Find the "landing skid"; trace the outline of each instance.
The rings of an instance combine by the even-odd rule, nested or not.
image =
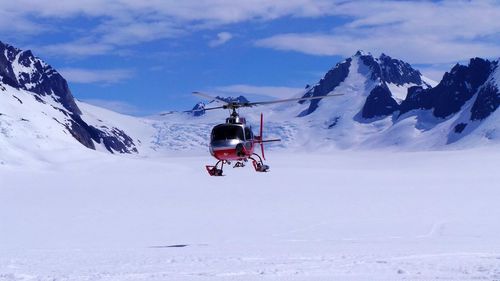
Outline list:
[[[253,163],[253,165],[254,167],[257,172],[268,172],[270,168],[268,165],[262,164],[254,160]]]
[[[252,161],[254,168],[257,172],[268,172],[270,168],[269,166],[264,164],[261,157],[258,154],[254,153],[253,155],[257,156],[258,158],[258,160],[252,157],[249,157]]]
[[[245,163],[241,161],[239,161],[235,163],[233,167],[234,168],[236,168],[245,167]],[[246,158],[245,161],[247,161]]]
[[[228,161],[224,160],[219,160],[216,164],[212,166],[210,165],[206,165],[206,169],[210,176],[222,176],[223,174],[223,168],[224,164]],[[219,169],[216,167],[220,164],[220,169]]]
[[[223,176],[223,168],[224,164],[228,164],[228,165],[232,164],[229,161],[225,160],[220,160],[214,165],[206,165],[206,169],[210,176]],[[261,157],[257,154],[255,153],[252,155],[257,157],[257,159],[253,157],[247,157],[252,160],[252,164],[256,172],[268,172],[270,168],[269,166],[264,164]],[[244,162],[240,161],[238,161],[234,164],[233,168],[237,168],[245,166]],[[242,161],[247,161],[247,158]],[[219,167],[220,164],[220,169]]]

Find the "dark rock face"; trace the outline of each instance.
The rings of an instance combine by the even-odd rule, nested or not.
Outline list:
[[[497,86],[490,82],[481,87],[478,93],[478,95],[471,109],[471,120],[482,120],[486,118],[498,108],[500,104],[500,92]]]
[[[318,84],[310,89],[303,97],[311,97],[322,96],[326,95],[332,91],[342,82],[346,79],[349,74],[349,68],[353,59],[349,58],[343,62],[339,63],[332,69],[320,80]],[[320,99],[314,99],[316,100],[311,100],[309,108],[300,113],[298,117],[305,116],[310,114],[316,110],[318,106]]]
[[[441,118],[445,118],[460,111],[464,104],[474,96],[480,86],[484,84],[494,69],[497,63],[478,58],[473,58],[470,62],[468,66],[456,65],[448,72],[444,76],[442,80],[436,87],[428,89],[416,89],[410,94],[406,98],[401,105],[400,115],[414,109],[433,109],[434,116]]]
[[[0,52],[5,55],[0,55],[0,75],[2,79],[1,82],[7,85],[14,87],[18,86],[17,80],[14,74],[12,67],[12,62],[15,58],[16,52],[18,50],[8,45],[4,45],[0,40]]]
[[[461,123],[457,124],[454,128],[454,132],[459,134],[463,132],[464,128],[465,129],[467,125],[466,123]]]
[[[416,85],[426,84],[421,80],[422,75],[419,71],[412,68],[411,65],[401,60],[394,59],[384,54],[379,57],[381,72],[381,79],[388,83],[392,83],[398,85],[403,85],[409,83],[418,84]]]
[[[385,84],[377,86],[372,90],[367,98],[362,110],[362,118],[369,119],[381,116],[386,116],[390,115],[399,108],[399,104],[393,99],[391,93]]]
[[[425,84],[421,78],[422,74],[417,70],[411,67],[411,65],[401,60],[394,59],[382,53],[378,59],[368,54],[363,54],[360,50],[356,54],[366,67],[367,66],[371,71],[371,79],[374,81],[380,81],[384,83],[390,83],[400,85],[411,83],[419,85]]]
[[[414,109],[428,109],[432,108],[432,100],[426,90],[419,86],[409,87],[406,99],[400,104],[400,115]]]
[[[92,137],[91,133],[90,126],[83,121],[80,117],[81,116],[72,116],[72,117],[69,121],[70,125],[66,124],[66,127],[74,138],[76,139],[82,144],[88,148],[93,149],[95,149],[95,146],[93,140],[92,142]]]
[[[360,61],[371,71],[371,74],[370,79],[374,81],[380,80],[382,77],[382,72],[379,63],[376,58],[375,58],[370,54],[366,54],[360,51],[359,51],[354,55],[358,57],[359,57]]]
[[[12,46],[0,42],[0,82],[15,88],[32,92],[39,102],[45,103],[41,97],[48,96],[61,105],[67,112],[64,112],[68,119],[65,125],[75,139],[90,149],[95,149],[93,141],[99,143],[103,142],[106,148],[111,152],[115,151],[123,153],[137,152],[135,145],[131,139],[121,130],[114,128],[108,133],[88,125],[80,116],[81,112],[77,105],[65,79],[54,69],[40,59],[34,56],[30,50],[24,51],[18,49]]]
[[[470,60],[469,66],[456,65],[450,72],[445,74],[440,84],[430,91],[433,98],[434,116],[444,118],[458,112],[461,108],[476,92],[479,86],[483,84],[492,72],[491,66],[491,62],[478,58]]]
[[[71,126],[66,126],[77,140],[86,146],[92,149],[96,149],[92,140],[100,144],[104,144],[107,150],[112,153],[116,152],[125,153],[138,152],[132,139],[123,131],[117,128],[111,128],[111,132],[105,132],[96,128],[96,127],[89,125],[78,116],[71,116],[74,117],[70,120]]]

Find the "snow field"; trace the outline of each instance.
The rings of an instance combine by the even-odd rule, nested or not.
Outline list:
[[[0,280],[320,280],[500,280],[499,205],[500,177],[496,171],[500,160],[498,146],[471,150],[431,152],[337,151],[292,154],[284,150],[267,152],[271,173],[257,174],[248,166],[242,169],[225,168],[226,177],[209,177],[203,167],[213,161],[208,155],[149,158],[109,155],[97,152],[52,157],[51,161],[31,166],[4,165],[0,167]]]

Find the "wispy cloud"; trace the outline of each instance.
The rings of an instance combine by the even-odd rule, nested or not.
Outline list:
[[[114,46],[123,46],[140,44],[141,43],[154,41],[169,38],[175,38],[185,33],[180,27],[176,27],[174,23],[166,20],[157,20],[137,22],[135,19],[127,19],[122,19],[110,21],[103,23],[93,30],[95,36],[98,41],[103,44],[108,44]]]
[[[76,83],[92,83],[111,84],[119,82],[130,78],[134,75],[134,71],[129,69],[108,69],[104,70],[100,69],[91,69],[69,68],[63,68],[58,70],[64,78],[71,82]]]
[[[375,54],[385,53],[403,59],[412,63],[442,63],[465,60],[469,58],[478,56],[489,57],[497,57],[500,53],[500,46],[489,42],[459,41],[452,40],[448,41],[444,40],[438,36],[432,35],[396,34],[391,32],[392,36],[380,36],[372,34],[368,34],[356,36],[348,35],[306,34],[282,34],[256,41],[257,46],[289,51],[295,51],[313,55],[334,56],[332,55],[348,56],[352,55],[359,49],[369,51]]]
[[[33,21],[26,17],[21,13],[16,12],[12,11],[8,11],[4,9],[0,9],[0,32],[6,32],[7,36],[9,34],[16,33],[16,35],[30,35],[48,31],[48,27],[41,24]],[[0,2],[2,6],[4,4]]]
[[[220,32],[219,34],[218,32],[216,39],[210,41],[209,44],[210,47],[215,47],[220,46],[226,43],[233,38],[233,35],[231,33],[227,32]]]
[[[81,101],[83,101],[83,102],[100,107],[114,111],[119,113],[131,115],[138,115],[143,113],[139,108],[133,105],[123,101],[112,100],[96,99],[86,99]]]
[[[85,40],[77,40],[77,41],[40,46],[36,49],[42,53],[49,55],[78,56],[90,56],[101,55],[105,54],[114,49],[113,45],[101,43],[86,42]]]
[[[256,41],[256,46],[298,52],[315,55],[338,55],[345,56],[352,55],[357,49],[363,49],[377,53],[385,52],[413,63],[440,63],[464,60],[474,56],[495,57],[500,56],[500,46],[497,42],[500,38],[500,20],[500,4],[496,1],[444,1],[434,2],[420,1],[416,2],[402,1],[347,1],[337,5],[334,11],[335,15],[347,17],[349,20],[343,25],[334,29],[328,33],[297,33],[279,34]]]

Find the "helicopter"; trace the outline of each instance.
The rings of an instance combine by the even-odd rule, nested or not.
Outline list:
[[[293,98],[269,101],[253,102],[227,101],[220,98],[199,92],[193,92],[192,94],[221,103],[221,106],[197,109],[184,112],[191,112],[221,109],[227,109],[231,111],[230,116],[222,123],[213,127],[210,137],[209,149],[210,153],[218,161],[213,165],[206,165],[206,170],[210,176],[222,176],[224,164],[231,165],[231,162],[235,162],[233,168],[244,167],[246,163],[250,160],[256,172],[268,172],[270,167],[264,164],[265,157],[264,150],[264,143],[282,141],[279,139],[263,139],[263,113],[260,114],[260,124],[259,135],[255,135],[245,118],[239,116],[237,109],[247,107],[252,107],[260,105],[268,105],[277,103],[292,102],[296,102],[339,96],[344,94],[335,94],[320,96],[316,96],[297,98]],[[261,155],[255,152],[256,145],[260,145],[261,151]]]

